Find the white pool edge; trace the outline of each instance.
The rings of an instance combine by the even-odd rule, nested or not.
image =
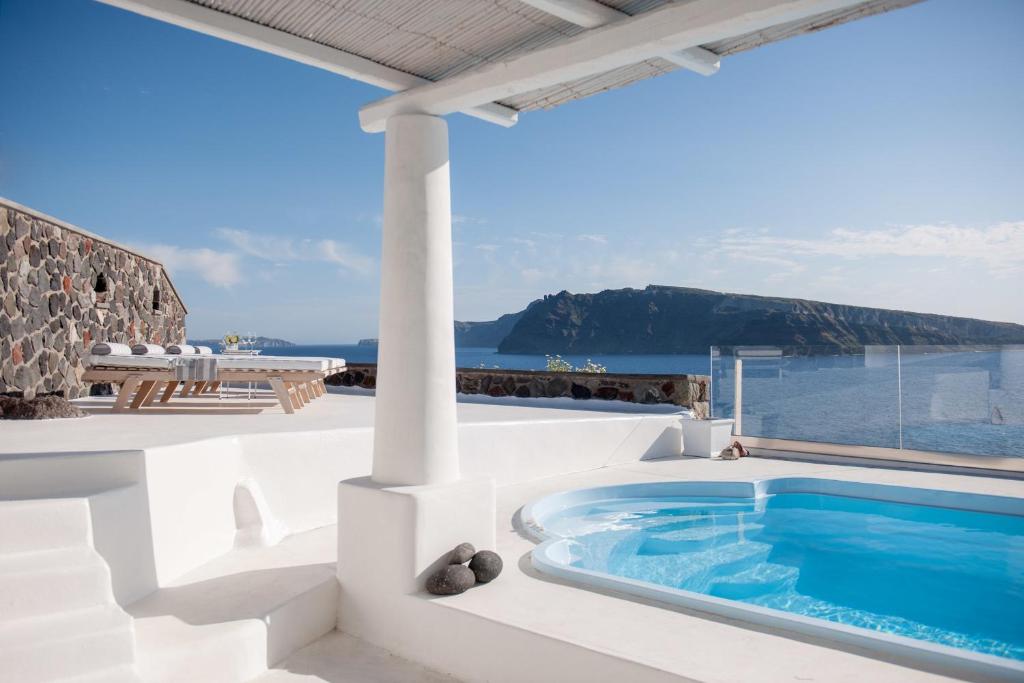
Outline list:
[[[546,531],[543,521],[560,510],[592,500],[689,495],[755,499],[778,493],[816,493],[990,513],[1024,516],[1024,499],[1002,496],[814,478],[783,477],[763,480],[718,482],[682,481],[629,484],[564,491],[546,496],[523,507],[520,516],[523,531],[541,544],[531,552],[531,565],[538,571],[582,586],[602,589],[707,613],[756,625],[861,648],[945,672],[1002,681],[1024,681],[1024,662],[969,651],[892,634],[883,633],[608,574],[574,567],[567,564],[567,539]]]

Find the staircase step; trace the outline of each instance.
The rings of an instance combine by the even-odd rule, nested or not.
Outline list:
[[[97,605],[113,603],[109,568],[100,555],[88,545],[60,549],[0,555],[0,614],[6,619],[17,619],[86,608]]]
[[[87,500],[83,498],[57,499],[14,501],[0,501],[0,554],[31,552],[78,545],[89,545],[91,541],[91,518]]]
[[[335,572],[336,550],[336,530],[333,526],[289,536],[273,547],[237,549],[195,570],[127,608],[135,618],[139,671],[146,682],[205,680],[231,682],[251,679],[293,652],[335,628],[337,616],[338,586]]]
[[[719,524],[711,525],[689,526],[648,536],[640,547],[639,553],[647,555],[669,554],[700,551],[742,540],[757,533],[763,529],[763,524]]]
[[[113,667],[89,674],[63,679],[61,683],[143,683],[143,680],[133,665],[125,665]]]
[[[747,570],[715,579],[711,583],[710,594],[717,597],[736,600],[742,600],[760,596],[779,591],[788,585],[794,585],[799,576],[799,569],[790,566],[771,563],[761,563]]]
[[[333,631],[295,653],[277,667],[266,672],[249,683],[312,683],[322,681],[417,683],[459,683],[453,677],[439,673],[397,656],[382,648],[339,631]]]
[[[89,672],[99,673],[103,670],[131,665],[135,653],[131,618],[115,604],[24,619],[6,619],[0,623],[0,671],[6,680],[28,683],[59,680]]]

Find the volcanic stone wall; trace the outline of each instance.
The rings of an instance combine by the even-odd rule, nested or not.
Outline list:
[[[83,380],[83,355],[94,341],[167,344],[184,342],[186,309],[160,263],[131,250],[0,197],[0,392],[23,392],[28,398],[38,393],[59,392],[71,399],[89,392]]]
[[[648,404],[673,404],[692,409],[697,417],[707,417],[709,377],[701,375],[656,375],[601,373],[560,372],[461,368],[456,370],[456,388],[459,393],[488,395],[494,397],[542,398],[567,397],[582,400],[612,400]],[[345,372],[327,379],[328,384],[375,389],[377,366],[373,364],[350,364]]]

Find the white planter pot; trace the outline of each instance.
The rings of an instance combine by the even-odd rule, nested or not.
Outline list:
[[[716,456],[725,448],[731,445],[733,438],[732,432],[734,423],[734,419],[710,419],[706,420],[688,419],[682,419],[683,455],[709,458]]]

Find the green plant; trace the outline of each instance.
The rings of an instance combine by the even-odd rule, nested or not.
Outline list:
[[[573,367],[569,362],[562,359],[560,355],[546,355],[547,363],[546,370],[549,372],[573,372]]]
[[[607,373],[607,367],[594,362],[589,358],[584,365],[579,367],[575,367],[559,355],[546,355],[547,363],[546,371],[551,372],[559,372],[563,373],[572,372],[595,373]]]

